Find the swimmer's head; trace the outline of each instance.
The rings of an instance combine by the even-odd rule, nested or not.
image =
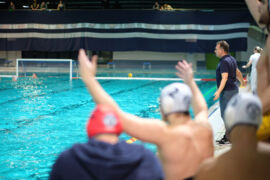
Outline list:
[[[188,113],[188,114],[191,101],[192,95],[190,88],[185,84],[181,83],[172,83],[162,89],[160,97],[160,105],[161,111],[163,115],[168,115],[172,113]]]
[[[245,125],[254,126],[258,128],[261,122],[262,118],[262,106],[260,101],[258,97],[250,93],[242,93],[234,96],[228,103],[224,113],[226,129],[227,129],[229,133],[233,128],[239,125]]]
[[[90,138],[99,134],[113,134],[120,135],[122,131],[122,125],[120,121],[119,117],[116,111],[114,111],[114,109],[109,106],[99,104],[101,105],[97,105],[96,109],[93,112],[87,124],[87,128],[86,126],[88,137]]]

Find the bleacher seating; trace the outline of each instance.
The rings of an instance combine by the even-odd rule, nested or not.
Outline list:
[[[0,58],[0,66],[9,66],[11,62],[12,64],[12,61],[10,60]]]

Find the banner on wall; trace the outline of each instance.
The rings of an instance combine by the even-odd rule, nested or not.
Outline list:
[[[25,51],[74,51],[82,48],[90,50],[117,51],[133,51],[137,50],[165,52],[213,52],[217,41],[221,40],[225,40],[229,42],[231,51],[245,51],[247,47],[248,30],[251,17],[248,11],[220,11],[216,12],[186,11],[168,11],[142,10],[123,10],[119,11],[113,10],[97,10],[93,11],[18,11],[12,12],[4,11],[0,12],[0,51],[16,50]]]

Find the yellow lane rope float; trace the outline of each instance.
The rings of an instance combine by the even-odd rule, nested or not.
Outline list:
[[[137,139],[134,137],[131,138],[127,140],[126,139],[126,143],[130,144],[136,141]]]

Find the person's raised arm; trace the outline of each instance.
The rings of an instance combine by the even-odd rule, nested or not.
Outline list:
[[[116,109],[118,108],[117,104],[114,101],[104,90],[99,83],[95,78],[97,62],[98,57],[96,55],[92,57],[91,62],[90,61],[85,53],[85,51],[80,49],[78,58],[79,60],[79,68],[82,79],[87,87],[94,100],[97,104],[107,104]]]
[[[79,60],[79,67],[81,76],[88,89],[94,100],[98,104],[107,104],[116,109],[119,114],[125,132],[141,140],[157,144],[163,142],[164,138],[164,132],[166,131],[166,127],[165,123],[159,120],[153,120],[141,118],[124,112],[120,109],[116,103],[109,94],[105,92],[105,91],[99,83],[95,78],[98,57],[93,55],[91,63],[89,60],[84,50],[80,50],[78,58]]]
[[[206,124],[210,124],[208,122],[208,110],[205,99],[204,98],[201,92],[195,82],[193,78],[192,65],[193,64],[188,64],[185,60],[182,62],[178,62],[177,66],[176,64],[176,69],[179,71],[175,74],[178,76],[183,79],[185,83],[189,86],[192,92],[192,105],[194,110],[195,120],[195,121]]]

